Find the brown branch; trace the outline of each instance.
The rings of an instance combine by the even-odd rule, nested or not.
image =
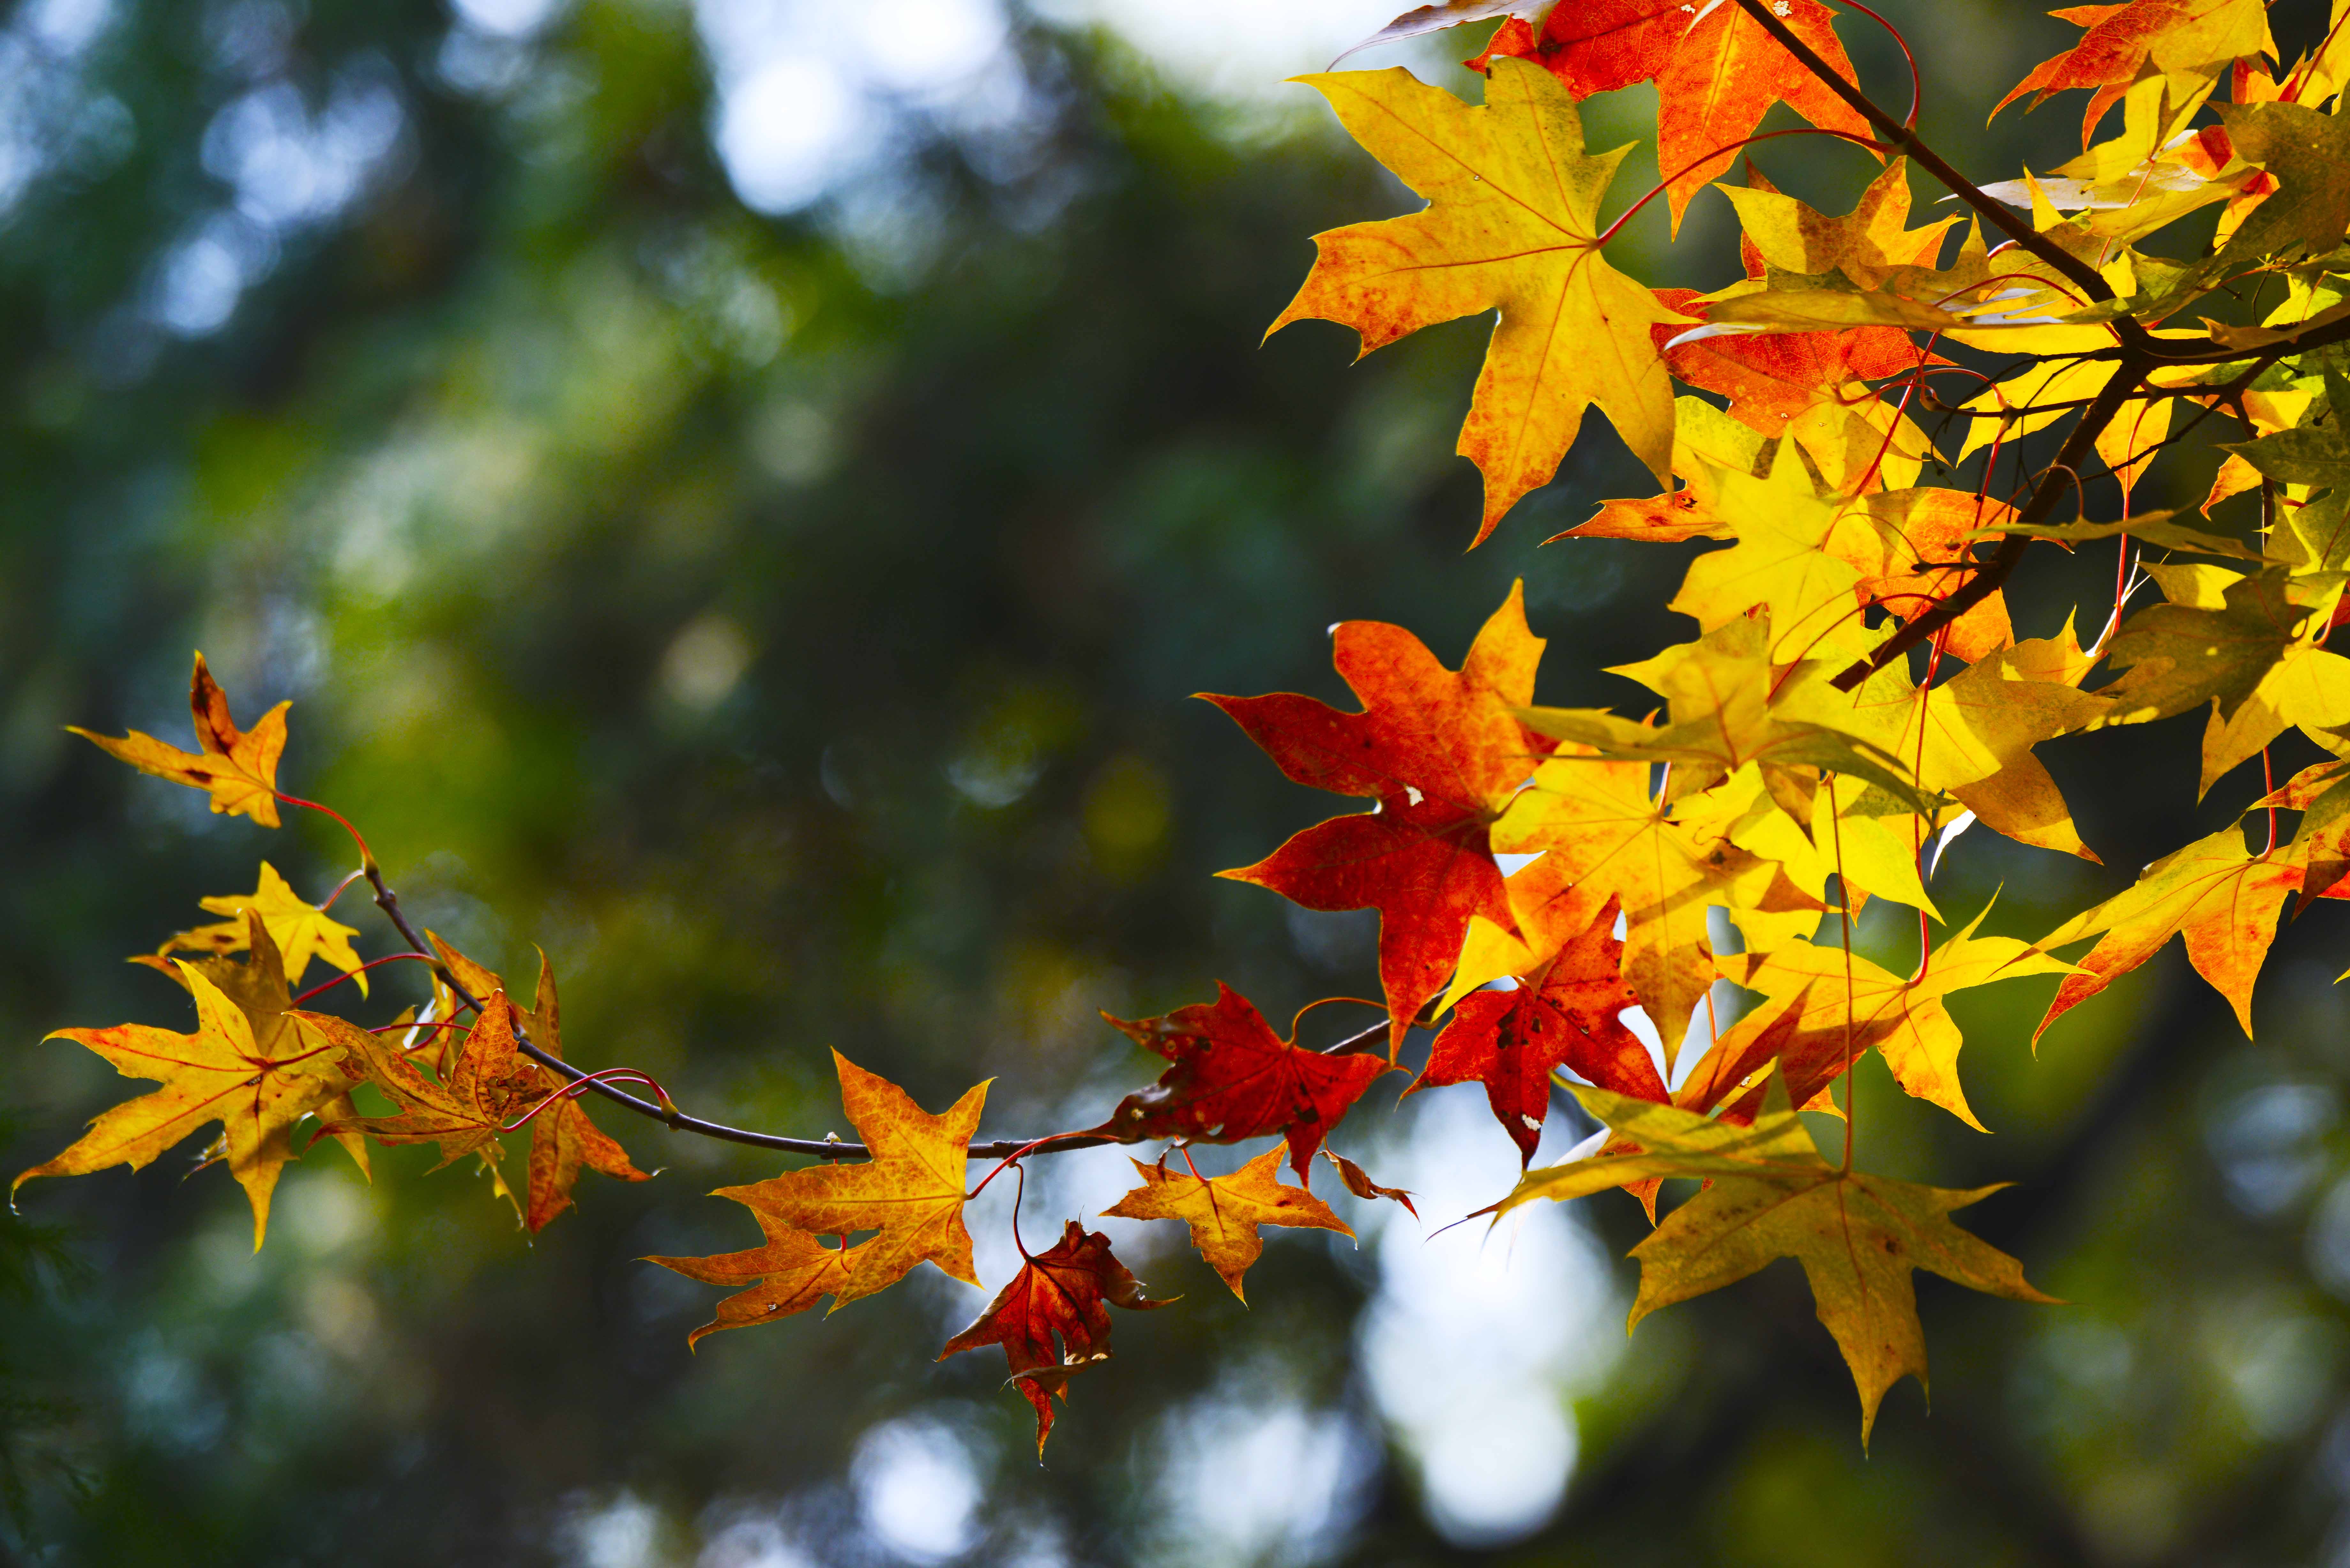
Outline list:
[[[634,1096],[538,1047],[517,1023],[514,1032],[517,1050],[539,1064],[619,1106],[671,1129],[738,1144],[827,1159],[871,1158],[868,1145],[832,1138],[815,1140],[759,1132],[700,1118]],[[375,900],[414,952],[432,961],[436,974],[463,1004],[480,1014],[484,1004],[442,963],[400,909],[397,897],[370,858],[363,871],[375,891]],[[1057,1153],[1113,1144],[1122,1141],[1098,1134],[1071,1132],[1034,1139],[1011,1138],[968,1146],[967,1158],[1004,1159],[1024,1153]],[[1326,1048],[1321,1054],[1334,1055],[1356,1053],[1386,1037],[1388,1025],[1385,1019]]]
[[[2098,301],[2115,299],[2115,294],[2097,272],[2036,232],[2016,213],[1966,179],[1908,128],[1832,67],[1761,0],[1736,0],[1737,4],[1801,64],[1877,129],[1881,136],[1926,171],[2023,250],[2051,265]],[[2115,323],[2126,337],[2144,337],[2144,329],[2126,317]]]
[[[1969,579],[1932,609],[1906,623],[1869,657],[1846,668],[1831,681],[1837,690],[1849,692],[1868,677],[1926,641],[1998,590],[2022,560],[2032,540],[2028,535],[2011,534]],[[2095,438],[2109,423],[2142,378],[2147,366],[2133,358],[2126,360],[2074,427],[2054,462],[2043,472],[2014,520],[2025,527],[2046,521],[2067,489],[2078,486],[2078,471],[2093,450]]]

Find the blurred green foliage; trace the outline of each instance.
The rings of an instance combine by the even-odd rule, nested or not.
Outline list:
[[[1349,616],[1405,621],[1448,659],[1522,575],[1555,702],[1633,701],[1602,669],[1683,635],[1660,609],[1683,554],[1538,540],[1641,483],[1602,430],[1474,556],[1474,477],[1449,452],[1484,328],[1461,322],[1348,368],[1343,334],[1309,326],[1257,345],[1326,225],[1402,209],[1407,198],[1315,116],[1201,99],[1109,32],[1013,18],[981,91],[881,94],[851,175],[783,217],[746,208],[722,158],[735,5],[590,0],[554,12],[405,0],[24,0],[0,29],[0,1085],[15,1170],[49,1155],[121,1085],[49,1027],[178,1017],[179,994],[128,965],[269,857],[315,897],[350,858],[333,826],[306,818],[272,838],[68,742],[65,722],[173,734],[190,647],[203,647],[245,711],[296,700],[286,783],[351,815],[421,920],[509,973],[553,957],[575,1059],[653,1071],[689,1108],[806,1136],[840,1127],[827,1045],[936,1105],[993,1075],[988,1137],[1096,1118],[1151,1066],[1097,1022],[1243,988],[1273,1013],[1369,984],[1370,926],[1211,878],[1325,813],[1190,691],[1298,689],[1337,700],[1323,628]],[[1080,1381],[1044,1469],[1028,1463],[1027,1410],[981,1356],[930,1361],[980,1299],[933,1276],[850,1310],[683,1347],[712,1293],[631,1260],[748,1244],[745,1217],[702,1193],[775,1162],[600,1116],[661,1179],[582,1185],[580,1209],[529,1244],[476,1177],[385,1153],[369,1187],[329,1148],[288,1171],[270,1249],[249,1257],[243,1196],[184,1162],[31,1187],[0,1232],[0,1550],[26,1563],[2143,1563],[2333,1560],[2350,1457],[2341,1407],[2350,1263],[2345,1020],[2319,914],[2279,941],[2252,1047],[2172,954],[2027,1050],[2044,982],[1962,999],[1982,1140],[1861,1075],[1870,1163],[1955,1184],[2017,1179],[1969,1219],[2074,1305],[2036,1312],[1922,1282],[1936,1398],[1897,1391],[1863,1459],[1849,1384],[1790,1265],[1620,1336],[1636,1211],[1602,1199],[1485,1246],[1350,1209],[1368,1244],[1279,1235],[1243,1309],[1170,1237],[1123,1231],[1120,1250],[1178,1309],[1119,1322],[1119,1360]],[[2028,936],[2186,836],[2193,779],[2125,732],[2048,747],[2105,870],[1970,836],[1951,853],[1944,907]],[[1982,168],[2061,160],[2065,116],[1974,115],[2066,31],[1982,0],[1896,7],[1928,66],[1927,130]],[[1443,1222],[1496,1193],[1514,1167],[1470,1089],[1388,1106],[1381,1089],[1339,1142]],[[1678,250],[1636,226],[1654,282],[1721,282],[1727,213],[1701,202]],[[1117,1154],[1038,1170],[1030,1233],[1117,1197]],[[1857,155],[1808,151],[1773,166],[1783,186],[1842,207]],[[1010,1255],[998,1191],[973,1213],[992,1282]],[[1640,103],[1595,106],[1596,146],[1634,136]],[[1883,41],[1852,34],[1871,79],[1897,80]],[[778,5],[770,28],[816,27],[822,7]],[[1898,921],[1862,938],[1899,961]]]

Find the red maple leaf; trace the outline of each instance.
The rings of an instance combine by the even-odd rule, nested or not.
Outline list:
[[[2033,94],[2032,109],[2056,93],[2074,88],[2091,89],[2093,96],[2084,114],[2083,147],[2089,147],[2097,125],[2143,74],[2158,46],[2168,37],[2193,64],[2251,58],[2266,38],[2259,6],[2246,6],[2238,0],[2128,0],[2122,4],[2093,5],[2054,10],[2048,14],[2087,29],[2074,47],[2042,62],[1992,109],[1992,118],[2018,98]]]
[[[1107,1238],[1070,1220],[1062,1240],[1045,1253],[1029,1257],[1015,1278],[1001,1291],[978,1320],[947,1343],[938,1358],[993,1344],[1003,1347],[1014,1380],[1036,1409],[1039,1457],[1055,1418],[1051,1401],[1056,1393],[1066,1401],[1066,1383],[1077,1372],[1109,1358],[1110,1321],[1104,1303],[1137,1311],[1167,1304],[1143,1297],[1140,1282],[1113,1256]]]
[[[1354,714],[1293,692],[1244,699],[1202,693],[1236,721],[1296,783],[1378,801],[1373,811],[1328,820],[1296,835],[1263,862],[1220,875],[1268,887],[1306,908],[1332,911],[1374,907],[1380,911],[1379,973],[1390,1013],[1390,1056],[1422,1004],[1443,990],[1475,914],[1513,929],[1487,831],[1551,743],[1529,734],[1512,714],[1532,701],[1535,667],[1544,644],[1526,628],[1521,584],[1480,632],[1459,672],[1448,670],[1408,630],[1384,623],[1350,620],[1335,629],[1334,664],[1365,707]]]
[[[1513,16],[1495,35],[1486,54],[1467,63],[1482,70],[1495,55],[1532,59],[1544,66],[1579,99],[1654,79],[1659,92],[1659,161],[1666,178],[1675,233],[1691,197],[1727,168],[1773,103],[1783,102],[1816,127],[1867,135],[1868,124],[1731,0],[1695,9],[1679,0],[1579,0],[1554,6],[1539,32]],[[1849,82],[1856,75],[1833,27],[1835,14],[1817,0],[1780,0],[1773,8],[1794,33]]]
[[[1129,1021],[1103,1014],[1114,1026],[1173,1063],[1155,1086],[1125,1098],[1097,1132],[1128,1143],[1165,1137],[1225,1144],[1278,1133],[1285,1137],[1301,1180],[1316,1148],[1372,1081],[1391,1067],[1382,1057],[1364,1053],[1323,1054],[1278,1037],[1249,1000],[1219,981],[1219,998],[1213,1004],[1191,1004],[1165,1016]]]
[[[1622,1024],[1617,1014],[1638,1001],[1621,977],[1622,943],[1612,934],[1619,906],[1612,898],[1596,919],[1506,991],[1480,990],[1460,1000],[1452,1020],[1437,1036],[1428,1065],[1410,1090],[1482,1081],[1493,1113],[1530,1162],[1551,1101],[1551,1073],[1563,1065],[1600,1087],[1642,1099],[1666,1103],[1671,1098],[1645,1045]]]

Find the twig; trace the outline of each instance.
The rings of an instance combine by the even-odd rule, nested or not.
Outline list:
[[[1905,125],[1897,120],[1830,66],[1783,22],[1763,0],[1737,0],[1737,4],[1813,75],[1876,128],[1884,140],[1910,158],[2020,247],[2052,266],[2098,301],[2112,300],[2116,296],[2098,273],[2033,230],[2024,220],[1966,179]],[[2145,338],[2144,328],[2126,317],[2116,321],[2126,338]]]
[[[518,1023],[515,1030],[515,1047],[523,1054],[567,1080],[572,1088],[590,1090],[613,1103],[671,1129],[738,1144],[831,1160],[871,1158],[871,1148],[861,1143],[788,1137],[716,1123],[639,1098],[538,1047]],[[436,973],[458,1001],[478,1013],[484,1003],[439,961],[400,908],[397,897],[371,859],[364,872],[376,893],[375,901],[415,953],[433,962]],[[1034,1139],[1010,1138],[968,1146],[966,1157],[972,1159],[1009,1159],[1025,1153],[1058,1153],[1114,1144],[1121,1140],[1097,1134],[1062,1133]],[[1385,1036],[1388,1025],[1383,1021],[1326,1049],[1324,1054],[1349,1054]]]

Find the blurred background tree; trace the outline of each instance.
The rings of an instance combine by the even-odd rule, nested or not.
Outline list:
[[[650,1069],[690,1107],[802,1135],[840,1127],[826,1046],[889,1074],[932,1106],[993,1073],[988,1137],[1092,1121],[1152,1069],[1095,1015],[1159,1011],[1233,981],[1274,1013],[1369,984],[1373,916],[1316,916],[1211,877],[1323,812],[1190,691],[1337,691],[1324,628],[1346,617],[1406,621],[1448,659],[1522,575],[1554,701],[1632,701],[1601,670],[1683,635],[1660,609],[1683,552],[1539,540],[1643,482],[1599,421],[1552,486],[1473,556],[1474,477],[1450,448],[1485,328],[1463,321],[1348,369],[1346,334],[1310,327],[1257,347],[1326,227],[1411,204],[1283,74],[1317,66],[1395,8],[1362,0],[20,0],[0,26],[0,1096],[14,1171],[61,1147],[115,1081],[49,1027],[177,1016],[163,981],[129,965],[268,857],[314,898],[344,871],[348,845],[312,820],[268,838],[68,741],[63,723],[168,732],[192,645],[246,705],[296,700],[287,784],[357,817],[424,922],[509,972],[553,956],[575,1059]],[[243,1195],[184,1160],[33,1189],[0,1236],[0,1550],[27,1563],[418,1563],[794,1568],[877,1563],[2109,1563],[2346,1561],[2350,1032],[2317,918],[2279,943],[2254,1049],[2172,952],[2027,1052],[2045,982],[1967,998],[1969,1091],[2001,1147],[1876,1093],[1871,1162],[1951,1184],[2027,1173],[1970,1218],[2074,1306],[2039,1312],[1922,1282],[1937,1398],[1897,1391],[1863,1459],[1849,1384],[1791,1265],[1622,1335],[1638,1213],[1621,1199],[1540,1212],[1492,1241],[1348,1207],[1364,1239],[1277,1234],[1244,1311],[1164,1228],[1102,1223],[1172,1311],[1128,1320],[1036,1468],[1025,1409],[983,1358],[928,1359],[983,1298],[945,1280],[685,1352],[714,1293],[633,1259],[748,1245],[748,1220],[706,1189],[773,1173],[774,1160],[604,1118],[660,1180],[601,1183],[532,1246],[478,1179],[387,1151],[370,1188],[330,1148],[288,1170],[270,1250],[252,1257]],[[2141,731],[2047,747],[2106,871],[1974,836],[1951,854],[1944,904],[2028,936],[2190,830],[2193,780],[2144,768]],[[2074,35],[1998,0],[1895,5],[1929,67],[1926,131],[1968,167],[2061,160],[2066,113],[1979,123],[1994,90]],[[1504,1188],[1510,1152],[1471,1086],[1366,1106],[1337,1140],[1442,1224]],[[1725,282],[1728,209],[1706,198],[1671,252],[1654,211],[1626,234],[1650,282]],[[1117,1149],[1040,1167],[1030,1224],[1095,1212],[1123,1189]],[[1857,155],[1782,142],[1773,178],[1842,210]],[[1001,1184],[972,1214],[991,1283],[1012,1268]],[[1462,35],[1397,58],[1465,94]],[[2289,57],[2325,18],[2314,1],[2275,8]],[[1639,105],[1598,103],[1593,144],[1631,140]],[[1898,58],[1856,32],[1863,73],[1894,82]],[[1655,176],[1636,152],[1617,201]]]

